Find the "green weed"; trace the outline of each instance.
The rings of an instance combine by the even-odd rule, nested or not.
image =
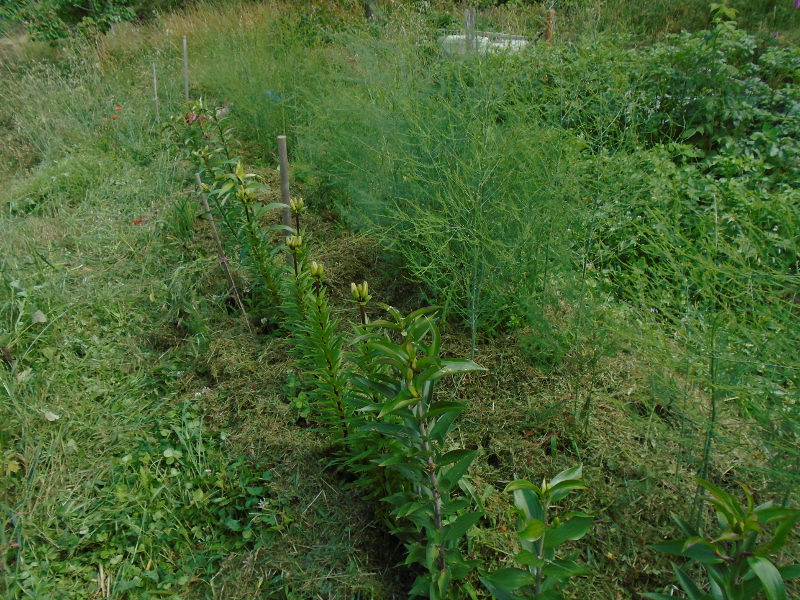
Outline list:
[[[736,599],[749,600],[763,594],[770,600],[788,598],[785,582],[800,576],[800,565],[796,564],[778,568],[774,563],[774,557],[786,543],[788,534],[800,517],[800,511],[775,506],[770,502],[756,506],[751,492],[745,487],[746,504],[742,504],[733,496],[707,481],[698,480],[699,485],[709,494],[709,502],[714,506],[721,531],[719,535],[709,535],[698,531],[678,516],[672,516],[686,538],[667,542],[655,546],[660,551],[689,558],[704,566],[708,579],[708,586],[698,584],[680,567],[673,564],[674,573],[683,591],[691,598],[713,597],[728,600]],[[670,596],[649,592],[645,597],[660,600]],[[704,587],[710,588],[711,594],[703,592]]]

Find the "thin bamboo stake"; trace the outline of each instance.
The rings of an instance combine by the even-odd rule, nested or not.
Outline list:
[[[292,224],[291,219],[290,201],[289,170],[286,138],[285,134],[277,137],[278,143],[278,150],[281,185],[281,198],[285,206],[282,212],[282,221],[284,225],[291,229]],[[295,234],[300,235],[299,230]]]
[[[158,96],[157,81],[156,67],[155,63],[152,64],[153,84],[154,96],[155,114],[157,123],[160,123],[160,117]]]
[[[185,34],[182,39],[183,47],[183,55],[184,77],[185,98],[185,102],[188,103],[189,101],[189,80],[188,61],[187,38]]]
[[[213,238],[216,244],[221,265],[232,289],[236,303],[242,314],[249,330],[251,334],[253,331],[242,302],[230,270],[211,212],[199,173],[195,173],[195,177],[200,193],[201,201],[209,223]]]

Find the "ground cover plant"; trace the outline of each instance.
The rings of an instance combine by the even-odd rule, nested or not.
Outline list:
[[[495,598],[790,597],[797,592],[797,334],[797,64],[792,3],[768,8],[663,2],[625,17],[594,2],[557,4],[554,34],[517,55],[448,55],[436,43],[442,27],[460,28],[462,10],[447,3],[372,3],[369,22],[360,3],[233,3],[209,4],[48,44],[22,39],[13,28],[3,45],[2,162],[0,297],[0,474],[0,586],[6,597],[370,597]],[[477,25],[539,38],[548,20],[545,5],[478,6]],[[276,135],[289,137],[292,199],[281,203]],[[191,103],[183,103],[181,36],[188,39]],[[159,124],[153,105],[152,72],[158,77]],[[218,247],[206,223],[217,224]],[[670,37],[679,24],[694,30]]]

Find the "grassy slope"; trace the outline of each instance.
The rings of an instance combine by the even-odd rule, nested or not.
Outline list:
[[[400,551],[372,520],[372,511],[335,472],[323,468],[330,454],[325,439],[293,412],[286,401],[292,368],[280,339],[251,336],[218,296],[224,291],[206,231],[196,227],[191,196],[183,193],[186,173],[168,157],[151,114],[148,65],[155,60],[162,78],[162,115],[179,113],[179,35],[192,38],[194,93],[231,103],[252,157],[292,120],[302,121],[303,99],[293,96],[277,107],[264,102],[266,82],[290,90],[296,79],[308,87],[323,86],[328,66],[341,59],[335,48],[305,48],[291,36],[299,17],[274,6],[222,11],[203,8],[144,29],[124,27],[93,54],[84,48],[52,50],[26,44],[4,48],[9,73],[2,84],[5,170],[0,269],[3,345],[9,346],[16,364],[2,375],[2,532],[0,554],[3,592],[13,598],[24,587],[30,597],[121,597],[145,589],[185,597],[296,597],[402,597],[409,575],[391,566],[403,559]],[[582,553],[596,574],[576,587],[575,597],[628,598],[668,580],[668,564],[646,547],[670,531],[667,515],[686,498],[686,477],[673,475],[683,441],[649,409],[648,401],[659,383],[642,355],[624,343],[586,370],[596,346],[587,344],[560,375],[548,375],[525,360],[511,335],[478,347],[478,357],[492,375],[465,380],[446,392],[473,399],[479,409],[465,414],[461,431],[465,445],[482,449],[474,477],[487,496],[487,522],[472,541],[476,553],[488,561],[500,561],[511,549],[507,498],[489,493],[517,474],[536,479],[581,460],[586,467],[591,489],[577,504],[598,514],[598,525]],[[324,215],[315,224],[336,289],[366,277],[384,291],[393,285],[373,241],[342,232]],[[596,417],[588,430],[574,423],[569,406],[583,389],[595,393]],[[233,516],[195,493],[200,488],[243,505]],[[469,337],[452,330],[445,345],[455,355],[469,355]],[[307,58],[292,74],[274,61],[301,55]],[[316,16],[340,26],[353,16],[335,12]],[[414,299],[406,290],[395,288],[386,300]],[[712,466],[722,478],[728,467],[723,457]],[[125,582],[137,576],[146,582],[125,592]],[[30,58],[54,59],[54,66],[32,65]],[[718,451],[745,453],[734,442]],[[182,452],[176,463],[163,454],[172,449]],[[250,524],[253,540],[236,530]],[[562,321],[575,322],[566,306]]]

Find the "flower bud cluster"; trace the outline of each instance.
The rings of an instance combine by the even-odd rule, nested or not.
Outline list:
[[[369,288],[368,284],[365,280],[362,284],[351,283],[351,294],[354,300],[358,303],[362,305],[366,305],[369,301],[371,299],[371,295],[369,293]]]
[[[192,151],[192,156],[199,158],[201,160],[205,160],[210,157],[212,153],[209,146],[207,145],[202,148],[198,150]]]
[[[290,208],[293,214],[300,214],[304,212],[307,208],[303,199],[301,198],[290,198]]]
[[[296,253],[301,246],[302,248],[303,237],[298,235],[295,235],[286,237],[286,244],[292,253]]]
[[[243,185],[237,186],[236,194],[236,198],[245,204],[249,204],[253,200],[254,194],[253,190]]]
[[[309,266],[309,270],[313,278],[320,280],[323,278],[324,272],[324,268],[322,264],[316,261],[312,261]]]

